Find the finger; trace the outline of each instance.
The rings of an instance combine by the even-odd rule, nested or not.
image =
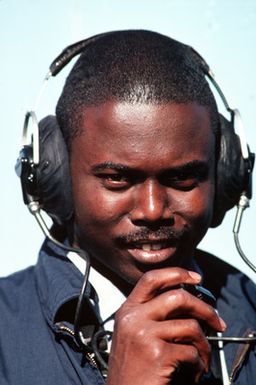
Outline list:
[[[172,344],[167,346],[169,347],[165,349],[165,354],[167,354],[168,359],[165,359],[166,368],[168,368],[168,361],[171,369],[170,376],[171,381],[178,371],[178,378],[180,378],[192,381],[192,379],[188,377],[192,376],[194,380],[201,377],[204,373],[208,371],[208,366],[206,366],[199,353],[196,347],[187,345],[181,345],[177,344],[177,345]]]
[[[139,303],[143,303],[148,301],[152,299],[159,291],[174,287],[181,284],[190,284],[194,285],[200,283],[201,277],[198,273],[190,271],[180,268],[166,268],[164,269],[152,270],[144,274],[139,281],[129,296],[129,300]]]
[[[169,343],[180,344],[193,345],[197,349],[205,367],[208,368],[210,359],[211,348],[201,327],[198,322],[194,319],[181,319],[177,320],[171,320],[160,322],[152,322],[152,329],[154,329],[154,335],[158,338],[164,340]],[[150,335],[150,330],[147,330],[147,335]]]
[[[148,317],[153,320],[160,321],[177,318],[194,318],[204,323],[209,327],[217,331],[224,331],[226,327],[225,323],[213,307],[207,304],[185,290],[183,288],[170,290],[159,295],[144,305],[144,309],[146,312]]]

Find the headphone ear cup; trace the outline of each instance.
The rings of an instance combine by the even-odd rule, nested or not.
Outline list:
[[[241,193],[243,192],[245,179],[245,163],[241,151],[240,141],[234,130],[233,124],[220,114],[219,116],[220,124],[220,137],[219,150],[216,171],[216,186],[214,212],[211,227],[216,227],[221,224],[226,212],[238,203]]]
[[[73,208],[70,171],[67,147],[55,116],[50,115],[46,117],[39,122],[39,147],[40,159],[37,174],[37,182],[40,207],[51,216],[54,222],[61,225],[67,222],[72,218]]]

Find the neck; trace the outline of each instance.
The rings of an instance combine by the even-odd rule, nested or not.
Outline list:
[[[117,274],[105,266],[99,261],[95,258],[91,256],[91,266],[96,270],[102,275],[110,281],[127,297],[133,289],[133,284],[129,283],[122,278]]]

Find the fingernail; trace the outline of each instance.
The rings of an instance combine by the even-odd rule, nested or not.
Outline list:
[[[196,272],[192,271],[188,271],[189,275],[195,280],[198,282],[202,281],[201,280],[201,275]]]
[[[221,325],[222,331],[225,331],[227,327],[226,323],[225,322],[222,318],[219,318],[220,323]]]

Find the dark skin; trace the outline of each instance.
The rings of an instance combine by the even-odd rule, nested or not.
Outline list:
[[[149,104],[133,104],[110,101],[98,106],[84,108],[81,123],[82,133],[72,141],[70,159],[75,209],[75,243],[90,253],[93,266],[109,279],[127,295],[127,299],[117,313],[109,364],[108,385],[165,385],[173,383],[177,370],[185,366],[191,384],[198,381],[203,373],[209,369],[210,348],[202,329],[202,324],[216,331],[223,331],[226,327],[213,308],[181,288],[181,284],[199,284],[201,277],[193,271],[192,261],[195,248],[206,232],[211,222],[214,201],[215,141],[207,108],[194,103],[181,104],[169,103],[161,105]]]

